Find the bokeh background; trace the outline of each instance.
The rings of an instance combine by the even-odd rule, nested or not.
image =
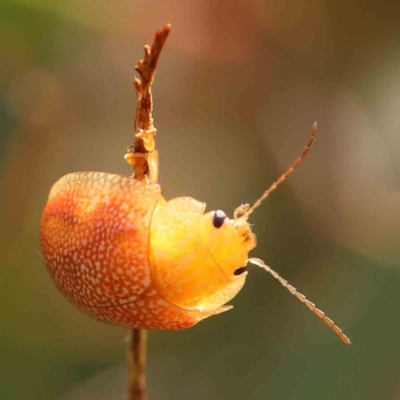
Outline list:
[[[98,400],[123,398],[126,380],[125,351],[127,330],[99,323],[78,312],[55,289],[39,256],[38,224],[51,185],[65,173],[82,170],[98,170],[127,174],[131,172],[123,157],[126,146],[133,142],[132,124],[136,100],[132,84],[133,66],[142,56],[144,42],[150,42],[154,31],[169,22],[174,26],[159,65],[154,88],[157,144],[161,157],[161,181],[166,199],[185,194],[208,203],[208,209],[223,209],[230,215],[238,204],[253,201],[299,155],[316,119],[319,125],[318,138],[305,163],[251,217],[259,244],[252,254],[263,259],[328,314],[351,337],[353,344],[346,347],[327,327],[261,269],[252,266],[246,286],[232,302],[235,310],[206,320],[190,330],[179,332],[149,332],[148,369],[150,399],[266,399],[387,400],[400,398],[400,268],[400,3],[396,1],[360,0],[239,0],[235,1],[77,0],[3,0],[0,4],[0,122],[0,400]]]

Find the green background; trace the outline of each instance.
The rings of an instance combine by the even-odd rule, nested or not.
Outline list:
[[[0,3],[0,226],[0,400],[39,400],[122,399],[126,384],[125,350],[127,330],[99,323],[78,312],[56,291],[39,256],[38,222],[52,184],[65,173],[82,170],[99,170],[125,174],[132,172],[122,157],[133,138],[132,125],[136,100],[132,84],[133,67],[142,55],[142,47],[165,22],[172,22],[172,32],[160,62],[154,88],[157,143],[161,159],[160,181],[167,199],[186,194],[207,203],[207,210],[224,209],[230,216],[237,205],[254,201],[300,153],[316,119],[319,125],[317,141],[305,162],[251,217],[259,245],[250,255],[262,258],[330,316],[354,342],[346,347],[327,327],[261,269],[252,266],[245,287],[233,301],[234,309],[182,332],[149,332],[148,375],[150,399],[180,399],[387,400],[400,398],[400,324],[398,316],[400,273],[400,161],[400,3],[385,1],[261,0],[218,2],[212,0],[172,1],[79,1],[13,0]]]

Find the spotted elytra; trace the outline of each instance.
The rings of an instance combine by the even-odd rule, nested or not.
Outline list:
[[[144,329],[175,330],[189,328],[205,318],[232,309],[226,303],[236,296],[245,283],[248,263],[259,266],[268,272],[327,324],[348,345],[351,341],[328,317],[260,259],[250,258],[248,254],[256,245],[256,239],[248,222],[249,216],[293,171],[304,159],[313,143],[316,135],[316,123],[304,150],[291,166],[272,184],[252,206],[242,205],[235,210],[231,219],[221,210],[204,213],[206,204],[189,197],[181,197],[166,201],[158,184],[158,153],[155,148],[151,88],[159,56],[170,30],[168,25],[156,33],[153,44],[145,47],[145,55],[135,68],[141,79],[135,78],[135,87],[138,99],[135,123],[135,143],[129,147],[125,158],[134,169],[133,176],[123,176],[102,172],[76,172],[64,176],[52,187],[41,221],[41,240],[42,254],[48,269],[58,288],[64,296],[84,312],[99,320],[120,326]]]

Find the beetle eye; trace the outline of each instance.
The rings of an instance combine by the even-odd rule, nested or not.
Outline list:
[[[226,215],[223,211],[219,210],[217,210],[214,214],[213,222],[213,226],[216,228],[220,228],[223,224],[224,221],[226,217]]]
[[[234,271],[234,275],[238,276],[239,275],[240,275],[245,272],[247,267],[245,266],[243,267],[241,267],[239,268]]]

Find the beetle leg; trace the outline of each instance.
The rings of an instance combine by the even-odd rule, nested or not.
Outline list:
[[[148,176],[150,181],[150,183],[158,183],[159,167],[159,159],[158,152],[159,151],[155,150],[148,153],[147,152],[147,157],[149,172]]]

